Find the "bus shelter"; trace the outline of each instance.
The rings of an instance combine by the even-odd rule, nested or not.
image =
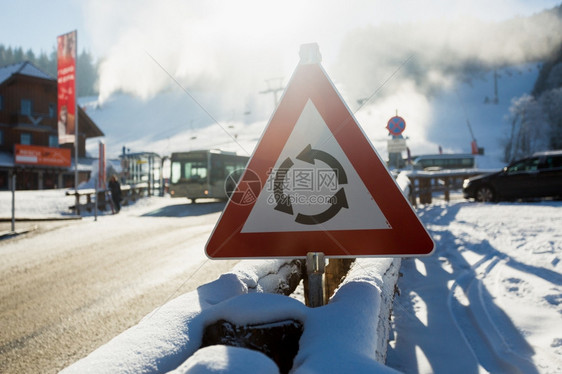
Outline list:
[[[140,152],[136,153],[125,153],[120,156],[122,172],[121,175],[121,183],[131,185],[146,184],[148,195],[156,195],[160,196],[164,194],[163,171],[163,158],[158,154],[151,152]]]

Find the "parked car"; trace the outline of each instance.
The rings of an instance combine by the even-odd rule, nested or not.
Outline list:
[[[463,187],[463,194],[466,199],[474,199],[481,202],[549,197],[562,198],[562,150],[537,153],[530,157],[513,162],[498,172],[477,176],[464,180]]]

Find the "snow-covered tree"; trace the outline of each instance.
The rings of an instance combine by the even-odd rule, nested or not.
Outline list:
[[[507,140],[505,150],[505,161],[508,162],[530,155],[540,150],[544,150],[548,146],[549,130],[548,119],[544,112],[540,103],[532,96],[526,94],[519,98],[513,100],[510,112],[512,119],[512,126],[509,139]]]
[[[550,129],[549,149],[562,149],[562,86],[548,91],[541,95],[540,100],[541,105],[548,117]],[[562,64],[560,64],[560,72],[562,72]]]
[[[513,100],[510,109],[512,127],[509,138],[505,141],[504,155],[506,163],[516,159],[528,156],[538,151],[558,149],[562,149],[562,61],[550,67],[546,76],[541,82],[542,90],[534,90],[535,96],[527,94]]]

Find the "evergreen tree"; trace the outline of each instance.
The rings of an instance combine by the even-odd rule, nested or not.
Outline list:
[[[5,46],[0,43],[0,66],[3,66],[26,61],[30,61],[39,68],[55,78],[57,77],[57,52],[55,48],[48,54],[42,51],[38,57],[34,53],[31,49],[24,52],[23,48],[19,47],[14,48]],[[85,96],[96,95],[98,92],[97,86],[98,76],[98,64],[89,52],[83,51],[77,58],[77,65],[78,75],[77,80],[78,84],[77,91],[79,96]]]

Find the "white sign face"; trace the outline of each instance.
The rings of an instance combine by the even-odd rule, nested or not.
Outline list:
[[[285,232],[392,229],[384,215],[340,146],[312,101],[308,100],[267,180],[240,233]]]
[[[392,139],[388,140],[387,145],[387,151],[390,153],[397,153],[407,151],[406,139],[402,138],[398,138],[396,139]]]

